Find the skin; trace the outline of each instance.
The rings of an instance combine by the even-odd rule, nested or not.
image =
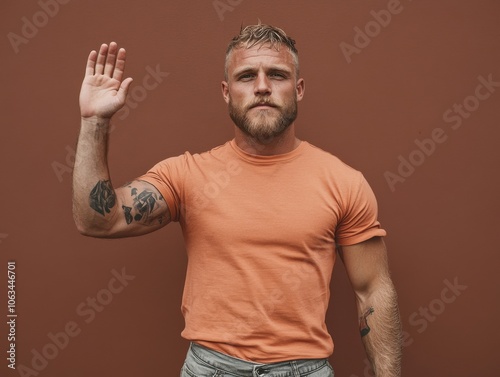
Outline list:
[[[346,270],[350,282],[355,294],[362,341],[376,377],[399,377],[401,373],[402,341],[402,333],[401,322],[397,302],[397,295],[390,276],[386,247],[381,237],[374,237],[363,242],[353,245],[338,247],[338,251]]]
[[[304,95],[305,85],[303,78],[297,78],[297,73],[290,53],[287,48],[282,47],[278,51],[265,45],[257,45],[250,48],[238,48],[232,51],[228,65],[228,79],[221,84],[223,98],[228,105],[231,101],[234,106],[243,110],[252,121],[257,123],[276,119],[286,103],[294,100],[301,101]],[[264,143],[248,135],[235,126],[235,142],[243,150],[251,154],[272,155],[286,153],[294,149],[300,144],[300,140],[295,136],[295,125],[293,122],[282,134]],[[263,100],[269,100],[275,107],[265,105],[251,108],[249,107]]]
[[[98,52],[92,51],[88,57],[84,79],[80,94],[81,125],[77,148],[73,176],[73,211],[75,223],[80,233],[88,236],[109,238],[136,236],[157,230],[169,223],[171,219],[167,204],[155,187],[146,182],[135,180],[115,190],[111,183],[107,161],[108,135],[111,117],[123,107],[132,79],[124,77],[126,53],[113,42],[101,46]],[[363,343],[377,377],[400,377],[401,351],[401,326],[397,303],[397,296],[390,277],[385,244],[379,236],[357,244],[338,246],[338,252],[343,262],[355,294]],[[228,79],[221,84],[223,98],[227,104],[246,116],[254,129],[271,126],[289,104],[303,100],[305,87],[303,79],[298,78],[290,52],[285,48],[275,49],[264,46],[234,49],[228,64]],[[293,121],[282,133],[262,142],[244,132],[235,125],[235,141],[242,150],[253,154],[272,155],[290,152],[301,143],[295,135],[295,125]],[[268,100],[273,105],[251,106]]]
[[[81,234],[94,237],[112,238],[136,236],[148,233],[158,229],[170,222],[170,213],[166,203],[156,188],[147,182],[136,180],[116,189],[113,188],[110,178],[107,160],[108,135],[111,117],[124,106],[132,78],[123,79],[127,51],[118,48],[116,43],[102,44],[98,52],[92,51],[88,58],[80,95],[81,125],[78,139],[73,176],[73,217],[78,230]]]

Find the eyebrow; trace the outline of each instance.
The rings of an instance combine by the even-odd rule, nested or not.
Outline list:
[[[290,75],[292,74],[292,70],[286,66],[284,65],[273,65],[264,69],[267,72],[280,72],[285,73]],[[243,66],[243,67],[235,69],[233,73],[233,77],[236,77],[242,75],[240,74],[248,73],[252,73],[257,71],[259,69],[257,69],[253,66]]]

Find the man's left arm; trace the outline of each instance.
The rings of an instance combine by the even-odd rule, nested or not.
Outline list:
[[[390,277],[386,248],[382,237],[374,237],[366,241],[353,245],[337,247],[339,254],[344,263],[348,276],[356,296],[360,328],[360,334],[368,357],[375,372],[376,377],[399,377],[401,373],[402,341],[402,331],[396,292]]]

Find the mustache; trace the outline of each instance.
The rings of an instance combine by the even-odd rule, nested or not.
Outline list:
[[[265,105],[265,106],[276,107],[280,107],[277,105],[268,98],[264,98],[253,102],[248,108],[250,109],[255,107]]]

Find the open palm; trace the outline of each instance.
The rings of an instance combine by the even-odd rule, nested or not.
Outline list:
[[[85,74],[80,93],[80,104],[81,116],[85,118],[94,116],[104,118],[111,118],[125,103],[127,92],[132,79],[128,78],[122,81],[125,65],[126,51],[122,48],[118,50],[117,43],[111,42],[109,46],[105,44],[101,45],[99,52],[93,51],[89,54]]]

